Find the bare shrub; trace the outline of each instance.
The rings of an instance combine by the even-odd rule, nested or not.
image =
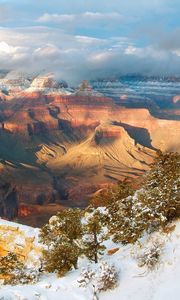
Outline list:
[[[114,265],[110,265],[106,262],[100,262],[93,271],[90,265],[87,266],[87,268],[83,268],[81,273],[77,281],[79,285],[79,287],[88,287],[86,286],[91,285],[93,286],[96,293],[113,289],[118,285],[119,274]]]

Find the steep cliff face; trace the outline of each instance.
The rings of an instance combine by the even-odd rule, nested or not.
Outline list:
[[[79,129],[83,132],[83,127],[87,129],[95,129],[95,127],[103,122],[110,120],[114,122],[124,123],[134,127],[134,132],[140,128],[146,129],[152,141],[152,146],[155,148],[159,148],[164,151],[173,150],[179,151],[178,138],[180,134],[179,129],[179,122],[177,121],[157,119],[152,116],[147,109],[129,109],[117,106],[113,103],[112,99],[104,97],[97,93],[92,92],[90,87],[85,85],[73,95],[69,95],[52,94],[46,95],[42,92],[24,92],[9,103],[4,106],[3,113],[4,119],[1,123],[1,127],[9,132],[33,135],[40,134],[50,133],[55,130],[61,129],[59,130],[74,128]],[[168,139],[167,131],[171,136],[171,140]],[[47,83],[39,81],[42,85]]]
[[[134,127],[135,136],[139,128],[146,129],[147,133],[149,136],[153,147],[159,149],[163,151],[167,151],[171,150],[178,151],[180,150],[179,142],[178,142],[180,135],[180,130],[179,121],[167,120],[158,119],[153,117],[147,109],[130,109],[124,108],[114,105],[111,99],[107,98],[91,97],[91,98],[79,96],[78,99],[72,96],[67,98],[56,98],[52,103],[57,107],[59,107],[61,113],[60,114],[64,119],[67,118],[69,119],[73,127],[77,127],[81,125],[85,125],[89,126],[95,124],[100,124],[109,120],[115,122],[124,123]],[[171,139],[167,138],[169,133],[171,135]]]

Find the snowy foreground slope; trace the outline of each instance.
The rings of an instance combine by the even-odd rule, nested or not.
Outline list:
[[[112,291],[99,293],[97,299],[102,300],[107,300],[111,299],[116,300],[180,300],[180,287],[179,283],[180,273],[180,244],[179,240],[180,236],[180,223],[178,220],[175,230],[167,234],[158,231],[150,236],[145,236],[140,240],[140,244],[124,246],[114,244],[110,241],[106,242],[107,249],[103,260],[107,261],[110,264],[114,264],[119,271],[119,286]],[[38,300],[93,300],[93,288],[91,283],[85,288],[79,286],[77,282],[82,267],[87,265],[87,259],[81,259],[79,266],[79,270],[69,272],[64,278],[58,278],[53,274],[43,275],[38,283],[34,285],[16,286],[0,286],[0,300]],[[164,244],[162,251],[160,262],[155,270],[149,271],[144,267],[139,267],[136,258],[137,254],[150,244],[159,239]],[[11,226],[20,226],[20,229],[25,231],[29,235],[37,236],[37,230],[26,226],[4,221],[0,218],[0,225],[4,224]],[[113,255],[108,255],[107,251],[118,247],[120,249]],[[91,264],[91,269],[96,269],[96,264]],[[138,247],[141,243],[141,248]]]

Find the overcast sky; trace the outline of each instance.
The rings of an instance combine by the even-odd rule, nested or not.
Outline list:
[[[17,69],[32,71],[54,71],[60,77],[70,81],[76,81],[86,78],[95,78],[101,76],[113,76],[117,74],[137,73],[168,75],[166,74],[180,75],[180,0],[58,0],[0,0],[0,68]]]

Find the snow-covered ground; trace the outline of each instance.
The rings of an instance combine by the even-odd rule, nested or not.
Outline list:
[[[34,228],[29,226],[18,224],[20,223],[16,223],[5,220],[1,218],[0,219],[0,227],[1,225],[6,226],[8,226],[20,229],[20,230],[25,231],[23,232],[27,235],[26,236],[38,238],[39,230],[38,228]]]
[[[123,246],[112,243],[110,240],[106,242],[107,249],[105,256],[101,259],[106,261],[110,264],[114,264],[119,273],[119,284],[117,288],[112,291],[99,293],[97,299],[102,300],[160,300],[180,300],[180,287],[179,283],[180,273],[180,244],[179,240],[180,236],[180,222],[177,220],[175,229],[172,233],[165,234],[161,232],[157,232],[149,236],[145,236],[140,240],[140,244]],[[43,275],[38,283],[33,285],[19,286],[2,286],[0,289],[0,299],[3,300],[57,300],[93,300],[93,287],[90,282],[86,287],[79,287],[77,280],[81,272],[81,268],[87,265],[87,259],[81,259],[79,263],[79,269],[75,271],[73,270],[70,272],[63,278],[58,278],[53,274]],[[162,250],[160,262],[155,270],[149,271],[144,267],[139,267],[135,257],[139,251],[142,251],[151,242],[161,240],[164,244]],[[29,227],[20,225],[21,229],[26,231],[30,235],[37,235],[37,230]],[[113,255],[108,255],[107,250],[119,247],[119,250]],[[16,227],[20,224],[15,224],[4,221],[0,218],[0,224],[5,223]],[[96,265],[92,263],[91,268],[96,269]]]

